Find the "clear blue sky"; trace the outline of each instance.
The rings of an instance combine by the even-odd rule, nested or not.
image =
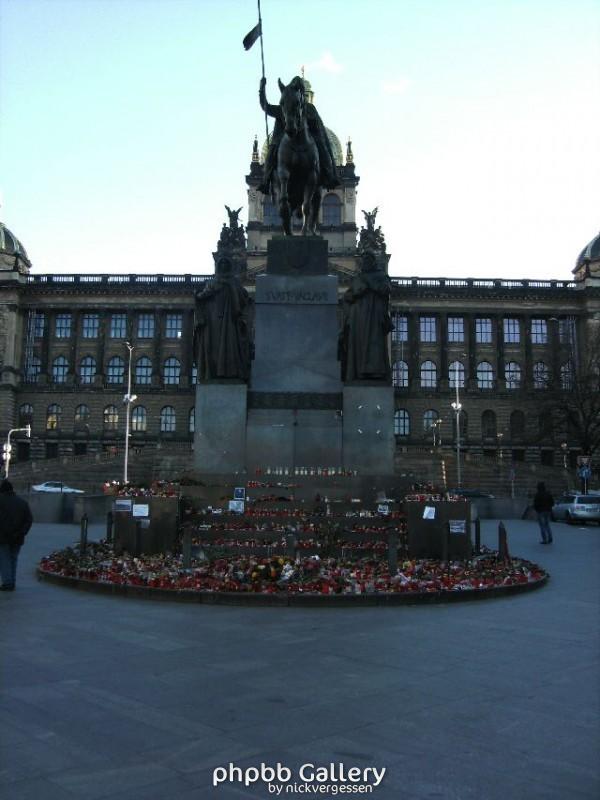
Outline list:
[[[358,209],[377,207],[392,257],[390,273],[400,275],[568,277],[578,252],[600,229],[600,3],[596,0],[315,0],[262,0],[268,87],[271,102],[277,101],[277,76],[288,82],[303,64],[316,92],[315,102],[325,122],[343,141],[352,136],[359,186]],[[258,18],[254,0],[0,0],[1,220],[24,242],[37,272],[212,272],[211,256],[225,215],[224,204],[247,207],[245,182],[254,134],[265,132],[256,92],[260,75],[260,45],[245,53],[240,42]]]

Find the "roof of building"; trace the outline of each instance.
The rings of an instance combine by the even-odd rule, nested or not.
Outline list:
[[[600,260],[600,233],[598,233],[586,246],[581,252],[577,259],[576,265],[574,271],[578,270],[587,262]]]
[[[18,239],[4,224],[0,222],[0,254],[12,256],[17,256],[29,266],[30,262],[25,249],[22,244]]]

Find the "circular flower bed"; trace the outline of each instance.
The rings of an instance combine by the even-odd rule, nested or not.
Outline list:
[[[68,548],[43,558],[39,566],[40,577],[54,577],[66,581],[112,587],[141,587],[148,590],[162,590],[166,593],[209,594],[232,593],[241,597],[265,595],[290,597],[294,596],[397,597],[452,599],[458,594],[469,595],[538,586],[546,581],[548,574],[534,563],[518,558],[500,560],[495,552],[487,551],[466,562],[443,562],[435,560],[407,560],[399,562],[396,574],[390,574],[386,557],[377,556],[366,557],[353,560],[341,558],[302,557],[234,555],[207,561],[193,560],[189,569],[184,569],[181,556],[115,556],[111,546],[102,542],[89,544],[86,552],[81,558],[77,548]]]

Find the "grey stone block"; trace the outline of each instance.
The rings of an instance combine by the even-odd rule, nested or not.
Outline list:
[[[343,462],[345,467],[356,470],[362,475],[392,475],[394,468],[395,441],[393,424],[394,410],[394,389],[390,386],[378,386],[348,385],[343,388]]]
[[[328,269],[328,248],[327,241],[321,237],[308,237],[296,236],[288,237],[281,236],[270,239],[267,245],[267,274],[294,274],[300,276],[311,274],[326,274]]]
[[[206,383],[197,385],[196,396],[194,450],[194,467],[197,472],[203,474],[243,472],[245,464],[247,396],[247,385],[239,383]]]

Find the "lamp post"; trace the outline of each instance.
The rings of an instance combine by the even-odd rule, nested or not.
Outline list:
[[[123,480],[124,484],[128,484],[128,466],[129,448],[130,426],[131,404],[137,399],[137,395],[132,395],[131,390],[131,386],[132,376],[131,372],[132,360],[132,352],[134,348],[130,342],[126,341],[125,343],[128,350],[128,373],[127,392],[124,396],[123,400],[126,405],[125,447],[124,456],[124,475]]]
[[[432,423],[433,435],[433,445],[435,449],[436,446],[441,447],[442,444],[441,433],[442,418],[438,418]]]
[[[498,433],[497,435],[499,451],[499,458],[502,463],[503,458],[502,441],[504,434],[502,433]]]
[[[562,442],[560,446],[563,454],[563,467],[565,471],[568,469],[567,464],[567,454],[568,446],[567,442]]]
[[[460,415],[462,408],[459,395],[459,363],[457,360],[455,368],[455,378],[456,400],[451,405],[452,408],[456,415],[456,448],[457,470],[457,488],[461,488],[461,475],[460,452]]]
[[[9,474],[9,467],[11,458],[12,448],[11,441],[10,441],[12,433],[25,432],[27,437],[31,439],[31,426],[29,423],[26,427],[14,429],[10,429],[7,436],[7,442],[3,445],[3,449],[5,464],[5,478],[8,478]]]

